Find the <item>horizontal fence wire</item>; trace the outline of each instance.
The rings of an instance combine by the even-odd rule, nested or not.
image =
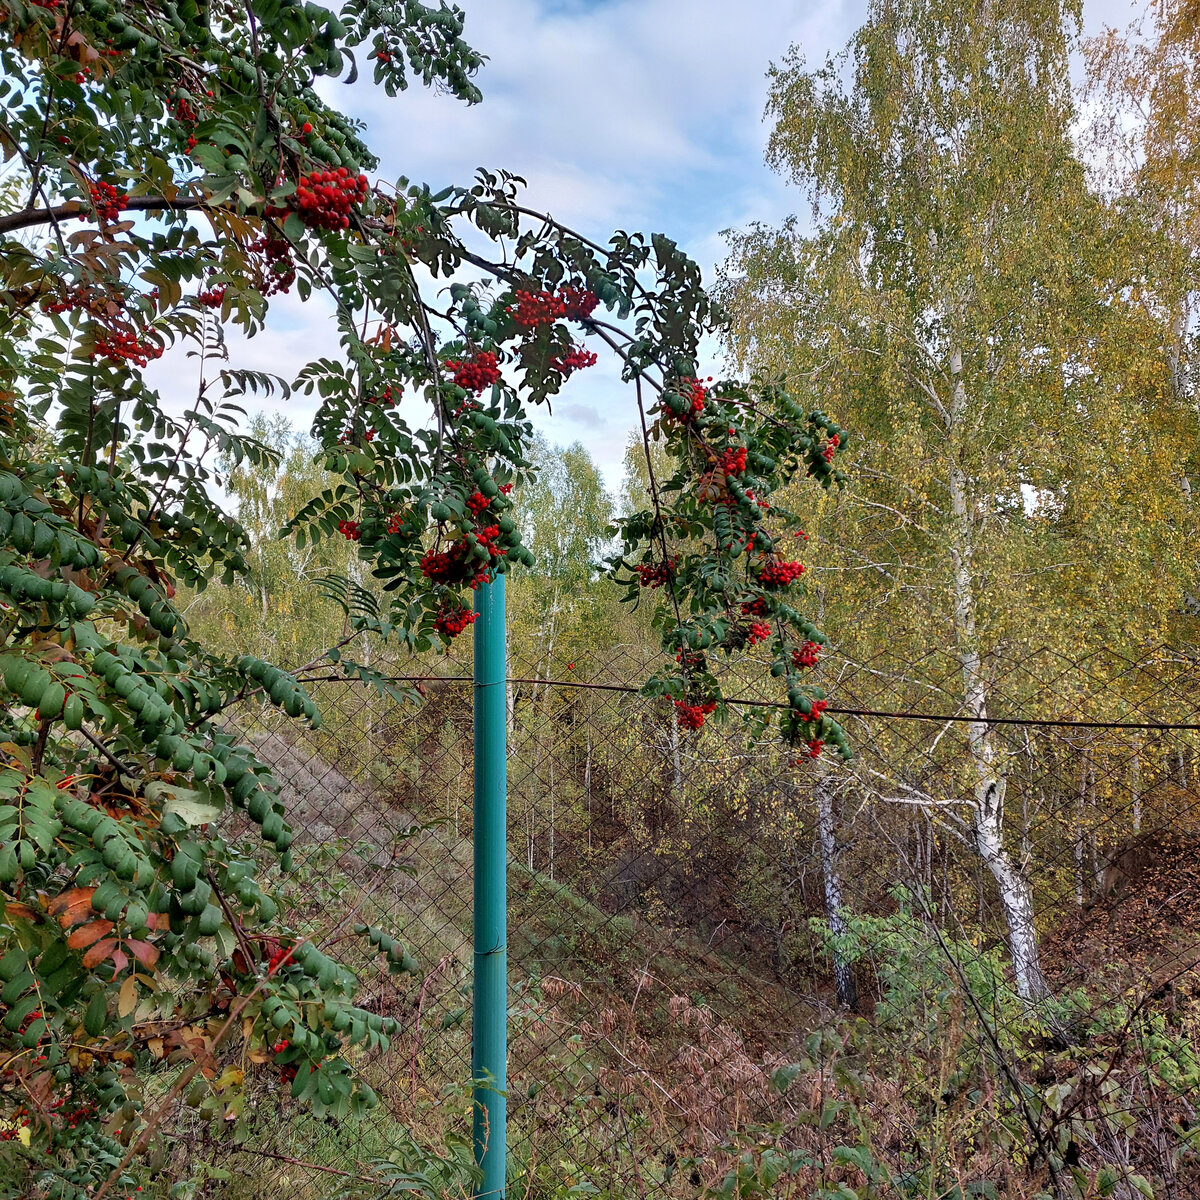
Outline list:
[[[1169,1182],[1175,1196],[1200,1194],[1187,1130],[1194,1128],[1200,937],[1192,922],[1200,879],[1200,679],[1187,657],[1165,650],[1132,661],[1109,651],[1072,660],[1051,651],[986,661],[990,760],[1002,785],[1003,846],[1028,895],[1055,1014],[1034,1032],[1016,986],[997,864],[980,853],[976,824],[979,751],[962,710],[962,665],[942,649],[916,655],[888,648],[862,663],[831,654],[814,676],[845,720],[855,761],[803,761],[738,718],[682,730],[670,701],[638,694],[658,658],[633,646],[588,663],[516,648],[509,682],[510,1176],[513,1196],[682,1198],[717,1192],[770,1145],[788,1163],[786,1196],[887,1178],[872,1195],[1030,1195],[1062,1185],[1074,1162],[1113,1172],[1117,1196],[1143,1178]],[[399,1170],[426,1196],[469,1196],[473,760],[470,677],[394,673],[415,694],[405,702],[338,678],[307,678],[325,719],[320,730],[299,730],[268,706],[245,705],[232,719],[277,776],[293,828],[295,871],[275,882],[292,926],[360,975],[358,1004],[402,1023],[388,1050],[355,1058],[382,1103],[361,1119],[323,1120],[299,1110],[267,1064],[247,1081],[255,1100],[246,1138],[232,1146],[183,1115],[174,1131],[178,1155],[226,1173],[225,1195],[380,1196]],[[346,928],[356,922],[382,926],[406,943],[420,969],[392,976]],[[772,704],[765,685],[728,671],[733,710]]]
[[[1200,731],[1200,723],[1183,723],[1065,720],[1037,716],[1024,718],[990,716],[985,713],[974,715],[891,711],[848,707],[831,704],[825,710],[836,715],[874,717],[890,719],[994,725],[1037,726],[1052,728],[1074,728],[1152,730],[1181,730]],[[509,676],[506,683],[637,694],[642,694],[642,688],[636,686],[587,682],[557,678],[525,678]],[[389,675],[381,677],[385,683],[472,683],[469,676],[405,675]],[[789,706],[784,702],[747,699],[734,696],[725,698],[724,703],[731,706],[756,707],[786,710]],[[361,678],[349,676],[300,676],[300,682],[362,684]]]

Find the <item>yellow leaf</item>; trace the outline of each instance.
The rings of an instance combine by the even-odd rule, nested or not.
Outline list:
[[[130,976],[123,983],[120,990],[118,1000],[118,1015],[123,1018],[131,1014],[137,1005],[137,986],[134,978]]]
[[[241,1069],[228,1065],[217,1080],[215,1086],[217,1090],[223,1090],[232,1087],[241,1087],[244,1081],[244,1073]]]

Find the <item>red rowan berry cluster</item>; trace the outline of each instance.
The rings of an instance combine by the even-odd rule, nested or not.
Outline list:
[[[475,530],[475,535],[479,542],[488,552],[491,559],[500,556],[500,551],[495,542],[501,533],[498,525],[492,524]]]
[[[724,451],[719,457],[717,468],[720,472],[726,475],[734,475],[743,473],[746,469],[747,453],[746,448],[737,448]]]
[[[768,639],[771,635],[771,627],[765,623],[759,622],[755,622],[750,625],[746,638],[746,645],[751,646]]]
[[[193,124],[198,120],[198,114],[186,97],[179,96],[174,100],[172,108],[174,118],[182,123]]]
[[[282,1039],[271,1046],[272,1053],[278,1054],[283,1053],[290,1045],[290,1041],[287,1039]]]
[[[200,292],[197,297],[199,303],[206,307],[214,309],[222,307],[227,288],[224,286],[220,286]]]
[[[338,527],[339,532],[348,540],[357,541],[361,539],[361,532],[359,522],[345,519],[339,522]]]
[[[705,724],[706,716],[715,711],[716,701],[710,701],[694,704],[684,700],[675,700],[675,706],[678,711],[678,717],[680,725],[689,730],[697,730]]]
[[[598,298],[591,290],[584,287],[569,285],[559,290],[559,297],[562,302],[565,316],[569,319],[582,321],[588,319],[595,310],[599,302]]]
[[[822,752],[825,743],[822,739],[814,738],[806,743],[806,753],[795,760],[792,764],[797,766],[801,765],[805,758],[812,759],[818,758]]]
[[[595,365],[598,359],[596,353],[588,351],[580,346],[573,346],[565,355],[551,359],[551,366],[560,373],[567,375],[576,370],[590,367]]]
[[[33,1024],[44,1017],[43,1011],[39,1009],[35,1009],[26,1015],[26,1016],[19,1025],[17,1031],[20,1035],[26,1033]],[[32,1061],[43,1061],[40,1059],[35,1059]]]
[[[448,360],[445,365],[450,370],[454,372],[453,379],[454,383],[468,391],[480,393],[499,381],[500,375],[496,353],[488,351],[478,353],[471,359],[462,361]]]
[[[100,337],[91,353],[91,358],[103,358],[114,363],[126,362],[143,368],[147,366],[149,361],[161,357],[164,348],[152,342],[141,340],[133,330],[110,330]]]
[[[397,512],[389,514],[386,527],[388,534],[396,534],[403,528],[404,522],[404,514]]]
[[[487,580],[490,566],[473,557],[465,540],[460,539],[452,542],[448,551],[436,551],[431,547],[420,560],[420,568],[423,574],[434,583],[468,583],[472,588]],[[496,530],[498,535],[498,527],[489,527]],[[482,536],[477,534],[482,542]]]
[[[346,167],[339,167],[335,170],[314,171],[302,176],[290,201],[291,207],[298,212],[303,222],[310,227],[331,230],[346,230],[349,225],[349,215],[352,205],[365,197],[368,187],[367,177],[361,174],[354,176]]]
[[[261,255],[262,261],[260,268],[260,289],[263,296],[268,297],[277,293],[287,293],[295,280],[295,270],[291,255],[291,248],[287,239],[269,233],[247,245],[249,253]]]
[[[463,630],[475,622],[477,614],[471,609],[462,606],[439,611],[434,624],[435,631],[443,635],[448,639],[453,639],[463,632]]]
[[[128,198],[126,194],[118,191],[114,186],[104,181],[89,182],[89,198],[91,206],[99,220],[106,223],[117,219]]]
[[[526,290],[516,290],[515,295],[515,306],[509,306],[508,311],[516,325],[522,328],[533,329],[543,325],[553,324],[556,320],[566,315],[566,302],[552,291],[531,292]]]
[[[685,421],[695,418],[703,411],[708,397],[708,388],[697,378],[684,378],[679,381],[680,393],[689,404],[688,410],[677,418],[675,413],[669,414],[677,419]],[[708,377],[707,382],[711,382],[713,377]]]
[[[822,451],[822,456],[826,462],[831,462],[840,443],[840,435],[834,434],[829,439]]]
[[[798,668],[808,668],[816,666],[819,660],[820,648],[817,643],[810,641],[805,641],[800,647],[792,652],[792,662]]]
[[[643,587],[657,588],[662,586],[674,579],[678,557],[674,557],[660,564],[644,564],[635,566],[634,570],[638,577],[639,585]]]
[[[773,557],[768,559],[758,571],[758,582],[764,587],[786,587],[802,574],[805,569],[804,565],[797,561],[784,561]]]
[[[811,700],[811,711],[807,719],[814,722],[820,720],[823,714],[828,707],[828,701],[824,700]]]
[[[467,506],[473,516],[477,516],[485,509],[489,506],[490,502],[489,498],[484,496],[481,492],[475,491],[467,500]]]
[[[272,975],[283,966],[288,964],[292,959],[292,947],[287,947],[280,945],[273,951],[268,961],[267,975]]]
[[[748,601],[741,603],[740,610],[743,615],[763,616],[767,614],[767,603],[765,598],[760,596]]]
[[[367,405],[372,405],[377,404],[383,407],[392,407],[398,402],[399,396],[398,391],[394,392],[391,385],[387,385],[378,395],[371,396],[364,398],[363,403]]]
[[[86,287],[81,286],[69,289],[56,300],[44,299],[41,304],[44,312],[57,314],[67,311],[90,310],[92,306],[92,298]]]
[[[500,492],[506,496],[512,493],[514,485],[510,482],[500,485]]]
[[[75,1129],[79,1123],[94,1120],[98,1114],[97,1106],[85,1104],[70,1110],[65,1111],[59,1114],[68,1129]],[[56,1101],[52,1107],[60,1105],[63,1101]]]

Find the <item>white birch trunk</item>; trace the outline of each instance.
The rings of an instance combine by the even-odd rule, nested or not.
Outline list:
[[[974,719],[968,724],[968,741],[975,777],[972,811],[972,833],[978,855],[995,880],[1006,921],[1018,995],[1029,1003],[1039,1001],[1050,994],[1041,966],[1033,910],[1032,888],[1005,848],[1003,837],[1005,780],[999,768],[993,734],[987,722],[987,689],[977,642],[975,581],[972,562],[975,546],[975,528],[965,472],[954,456],[955,427],[965,418],[967,397],[964,382],[961,350],[952,350],[949,363],[953,386],[950,419],[951,458],[949,484],[952,519],[950,550],[953,579],[953,619],[958,660],[961,665],[965,714]]]
[[[1084,814],[1087,779],[1087,764],[1085,759],[1081,772],[1076,804],[1075,832],[1073,845],[1076,868],[1076,906],[1082,909],[1085,899],[1084,872]]]
[[[839,1007],[846,1011],[853,1011],[857,1005],[857,992],[852,966],[838,946],[838,940],[847,933],[848,927],[842,883],[837,862],[840,849],[837,843],[833,803],[834,787],[827,774],[821,774],[814,785],[821,859],[824,884],[826,915],[834,942],[832,954],[835,984]]]
[[[587,809],[587,846],[589,853],[592,847],[592,788],[591,784],[592,770],[592,759],[593,745],[591,733],[591,725],[589,720],[586,750],[584,781],[584,787]]]
[[[1141,761],[1140,752],[1140,737],[1135,735],[1133,743],[1134,748],[1131,766],[1132,814],[1132,830],[1135,835],[1140,833],[1142,821]]]
[[[672,758],[673,776],[673,794],[678,797],[682,795],[683,787],[683,780],[679,731],[678,710],[672,705],[671,714],[671,725],[670,742]]]

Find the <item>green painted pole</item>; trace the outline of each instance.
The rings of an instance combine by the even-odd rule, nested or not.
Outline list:
[[[483,584],[476,590],[474,638],[474,994],[472,1033],[472,1062],[475,1157],[483,1176],[474,1196],[502,1200],[505,1194],[506,1152],[507,982],[506,809],[507,793],[505,576],[499,574],[491,584]]]

